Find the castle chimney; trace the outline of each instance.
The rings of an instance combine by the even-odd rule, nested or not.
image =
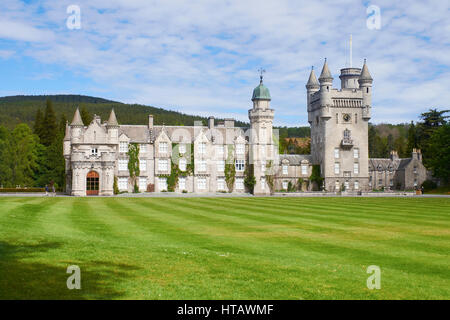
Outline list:
[[[148,118],[148,126],[149,128],[153,128],[153,115],[149,115]]]
[[[397,160],[399,159],[398,152],[394,150],[393,150],[390,152],[391,160]]]
[[[208,128],[210,129],[214,128],[214,117],[212,116],[211,115],[208,119]]]

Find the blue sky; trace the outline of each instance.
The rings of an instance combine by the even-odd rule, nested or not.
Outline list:
[[[258,67],[266,68],[265,81],[271,92],[276,125],[298,126],[307,124],[305,86],[312,64],[319,74],[326,56],[334,78],[334,86],[339,87],[339,69],[348,65],[348,36],[353,34],[353,66],[361,66],[365,57],[374,80],[372,121],[396,123],[417,120],[417,116],[431,107],[450,108],[450,5],[448,1],[378,1],[374,2],[345,0],[331,1],[266,1],[240,0],[216,1],[82,0],[37,1],[1,0],[0,8],[0,95],[31,94],[82,94],[102,97],[124,102],[147,104],[192,114],[232,117],[246,122],[252,90],[258,83]],[[66,26],[68,5],[78,5],[81,11],[81,28],[71,30]],[[370,4],[380,7],[381,29],[367,28],[367,8]]]

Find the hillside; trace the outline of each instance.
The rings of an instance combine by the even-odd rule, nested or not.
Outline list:
[[[37,110],[40,108],[43,111],[45,107],[46,100],[49,99],[53,102],[53,106],[58,120],[64,114],[67,119],[71,119],[77,106],[86,108],[91,114],[98,114],[103,119],[107,119],[112,107],[115,110],[119,123],[126,124],[147,124],[149,114],[153,114],[155,124],[177,125],[193,125],[194,121],[202,121],[205,125],[208,118],[199,116],[191,115],[155,107],[135,104],[127,104],[94,97],[78,95],[51,95],[47,96],[42,95],[38,96],[16,96],[0,97],[0,125],[4,126],[11,129],[16,125],[23,122],[33,126]],[[248,126],[248,122],[236,121],[236,126]],[[220,121],[224,119],[216,119]]]

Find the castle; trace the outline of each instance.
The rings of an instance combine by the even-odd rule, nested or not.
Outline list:
[[[399,160],[394,151],[390,159],[368,159],[368,123],[371,117],[372,78],[365,61],[362,68],[343,68],[340,75],[341,90],[332,87],[333,78],[326,59],[318,80],[312,68],[306,87],[308,119],[311,127],[311,155],[278,154],[276,132],[273,128],[274,110],[270,106],[271,96],[260,75],[260,83],[253,91],[252,100],[253,106],[248,112],[250,123],[248,128],[236,127],[232,118],[216,124],[214,117],[209,117],[208,125],[180,126],[153,125],[153,116],[149,114],[148,125],[119,125],[113,109],[108,120],[104,122],[96,115],[88,126],[83,123],[78,108],[71,123],[67,125],[63,146],[66,165],[66,191],[73,196],[98,195],[113,195],[115,180],[119,191],[133,192],[135,184],[141,192],[162,192],[171,189],[176,192],[210,193],[215,192],[247,192],[245,180],[250,168],[255,179],[254,194],[267,195],[274,191],[287,189],[294,186],[304,191],[319,187],[331,192],[340,190],[361,191],[383,188],[411,189],[420,185],[426,178],[426,169],[422,166],[420,150],[414,150],[412,158]],[[130,145],[138,145],[139,177],[130,177],[128,165]],[[309,183],[314,168],[318,169],[324,185],[320,186]],[[172,169],[177,171],[176,185],[170,180]]]

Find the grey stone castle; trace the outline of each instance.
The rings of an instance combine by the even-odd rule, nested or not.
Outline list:
[[[309,182],[314,166],[320,169],[324,189],[331,192],[340,190],[363,191],[384,188],[414,189],[426,179],[426,170],[422,164],[420,150],[414,150],[412,158],[400,160],[394,151],[390,159],[368,159],[368,122],[371,117],[372,78],[365,62],[362,68],[343,68],[340,75],[341,90],[332,87],[333,79],[326,60],[318,79],[312,69],[306,86],[308,118],[311,128],[311,155],[279,155],[276,134],[273,128],[274,109],[270,108],[271,95],[261,76],[260,83],[253,91],[252,99],[253,105],[248,112],[250,123],[248,128],[236,127],[232,118],[217,124],[213,116],[208,119],[208,125],[180,126],[154,125],[152,115],[148,115],[148,125],[119,125],[113,109],[108,120],[104,122],[96,115],[90,124],[83,124],[78,108],[70,125],[66,125],[66,134],[64,140],[64,155],[66,162],[66,189],[69,194],[77,196],[94,195],[112,195],[115,180],[119,190],[131,192],[136,184],[141,192],[160,192],[169,190],[168,179],[174,164],[180,171],[174,191],[203,193],[220,192],[246,192],[245,179],[247,170],[251,166],[256,182],[254,188],[254,194],[267,195],[276,190],[286,190],[292,185],[304,191],[319,187]],[[128,151],[130,144],[139,144],[139,177],[131,178],[128,169]],[[230,164],[234,170],[230,180]]]

